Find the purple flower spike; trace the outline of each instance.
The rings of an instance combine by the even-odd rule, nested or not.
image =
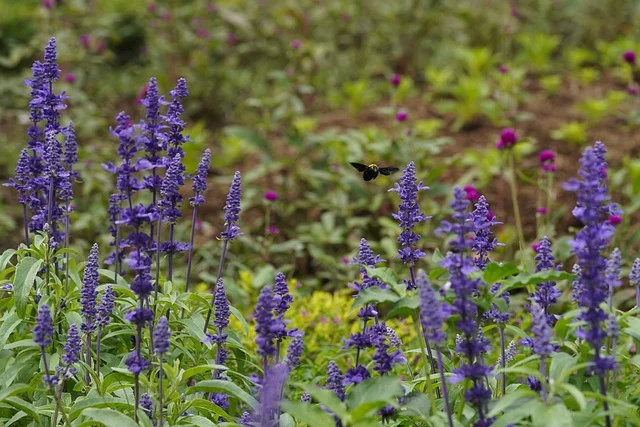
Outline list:
[[[275,419],[278,412],[283,393],[283,389],[289,372],[286,365],[280,363],[272,367],[266,371],[262,387],[260,391],[260,401],[258,418],[260,419],[260,425],[265,426],[275,425],[277,423]]]
[[[174,225],[182,215],[179,205],[182,200],[182,196],[179,191],[180,186],[184,184],[184,176],[181,174],[184,167],[182,163],[182,157],[177,154],[171,160],[168,166],[166,175],[162,181],[160,192],[161,198],[157,205],[164,220]]]
[[[629,281],[632,286],[635,286],[636,296],[636,307],[640,309],[640,258],[637,258],[634,262],[632,266],[631,271],[629,275]]]
[[[170,343],[170,338],[171,334],[168,325],[168,321],[166,317],[162,316],[158,321],[155,328],[154,333],[154,352],[157,354],[163,354],[168,352]]]
[[[542,358],[548,358],[554,350],[554,346],[551,343],[551,331],[549,325],[548,325],[546,316],[542,307],[535,302],[531,304],[532,323],[533,343],[533,351]]]
[[[69,328],[66,341],[64,347],[64,352],[61,358],[64,363],[68,366],[70,366],[79,361],[79,356],[81,348],[81,339],[79,331],[77,325],[72,324]]]
[[[415,225],[425,221],[430,218],[421,211],[417,201],[417,196],[419,191],[427,190],[430,188],[423,185],[422,181],[416,182],[415,169],[415,164],[412,162],[407,165],[399,182],[395,183],[393,188],[388,191],[398,192],[401,201],[398,212],[392,216],[398,221],[402,231],[398,239],[401,247],[398,252],[398,257],[408,266],[413,267],[418,260],[426,254],[414,247],[421,236],[413,231]]]
[[[125,364],[130,372],[135,375],[137,375],[149,368],[149,363],[144,357],[140,356],[134,351],[128,357],[125,361]]]
[[[578,318],[585,322],[578,335],[593,346],[595,352],[594,361],[594,372],[601,376],[601,383],[603,383],[605,373],[615,367],[614,358],[601,355],[601,348],[605,335],[602,325],[607,317],[606,313],[601,307],[601,303],[606,302],[609,292],[606,279],[607,262],[602,254],[613,237],[616,228],[607,220],[612,215],[618,215],[622,212],[617,205],[610,202],[607,186],[607,164],[605,159],[606,149],[601,142],[596,142],[593,147],[586,148],[580,161],[581,167],[579,172],[581,180],[572,179],[564,185],[565,189],[577,193],[577,204],[572,214],[585,225],[577,234],[571,245],[581,269],[580,280],[582,290],[578,302],[583,311]],[[606,388],[602,387],[601,393],[606,395]]]
[[[605,273],[606,282],[609,287],[609,293],[608,297],[610,310],[613,308],[613,296],[615,288],[616,288],[622,285],[622,282],[620,278],[621,274],[621,270],[622,258],[620,250],[618,248],[614,248],[607,262]]]
[[[299,365],[302,354],[304,350],[304,346],[303,337],[304,333],[298,331],[294,336],[294,337],[289,346],[284,362],[288,366],[289,370],[291,370]]]
[[[47,79],[52,82],[58,80],[60,77],[60,71],[58,67],[57,60],[57,56],[56,39],[52,37],[45,48],[44,57],[44,74]]]
[[[224,218],[226,229],[225,231],[221,233],[222,238],[226,240],[232,240],[240,235],[239,228],[236,224],[239,219],[239,215],[241,210],[240,204],[242,188],[241,187],[241,177],[240,172],[236,171],[233,178],[224,208],[225,213]]]
[[[48,346],[52,341],[52,337],[54,330],[52,323],[53,322],[48,304],[42,304],[39,309],[35,321],[36,321],[36,325],[33,330],[34,338],[34,342],[39,346],[43,348]]]
[[[223,330],[228,327],[229,323],[230,314],[229,303],[226,293],[223,280],[221,278],[216,286],[215,309],[215,315],[214,324],[218,329],[219,333],[222,333]]]
[[[196,173],[193,178],[193,191],[195,195],[190,199],[191,206],[201,206],[204,202],[204,197],[203,195],[207,188],[207,176],[208,174],[211,156],[211,152],[210,149],[206,149],[197,168]]]
[[[555,323],[555,318],[549,311],[552,305],[556,303],[561,295],[560,290],[556,288],[556,282],[544,282],[539,284],[530,299],[538,304],[542,309],[547,319],[547,323],[552,327]],[[540,240],[538,249],[535,256],[536,266],[536,272],[552,270],[556,269],[555,259],[552,253],[552,247],[551,242],[546,235]]]
[[[275,355],[274,337],[273,326],[275,322],[273,314],[273,295],[270,287],[265,286],[262,290],[258,299],[254,313],[254,318],[256,322],[256,336],[255,341],[258,347],[257,353],[264,358]]]
[[[344,375],[343,386],[347,386],[351,384],[357,384],[372,377],[370,373],[365,366],[361,365],[357,365],[356,367],[348,369]]]
[[[343,384],[344,380],[342,373],[336,363],[332,360],[328,364],[327,373],[328,377],[327,379],[326,388],[334,392],[338,398],[343,402],[346,396]]]
[[[90,251],[87,263],[84,270],[83,286],[81,292],[81,303],[82,307],[81,312],[84,318],[82,325],[82,331],[88,334],[92,334],[96,326],[96,317],[98,313],[96,308],[97,302],[96,300],[98,295],[97,288],[99,281],[98,246],[95,242]]]
[[[293,297],[290,295],[286,277],[283,273],[277,273],[275,278],[274,289],[274,312],[278,315],[284,315],[290,306],[293,301]]]
[[[140,407],[144,410],[145,414],[151,419],[153,419],[153,402],[150,397],[148,393],[143,393],[140,397],[140,401],[139,403]]]
[[[112,286],[107,286],[104,291],[98,310],[96,321],[97,325],[104,327],[110,323],[110,317],[112,313],[115,303],[115,297]]]
[[[420,319],[424,334],[431,344],[438,346],[442,341],[446,339],[446,335],[442,331],[444,315],[441,304],[436,295],[431,285],[425,272],[420,270],[417,275],[416,282],[418,287],[420,304]]]
[[[492,230],[493,227],[502,223],[496,221],[494,217],[489,216],[489,212],[488,204],[484,196],[479,196],[478,200],[475,205],[472,215],[474,238],[472,246],[472,250],[476,253],[475,264],[480,270],[484,270],[489,261],[488,254],[492,252],[495,248],[503,245],[497,241]]]
[[[379,323],[374,325],[370,329],[370,334],[373,347],[376,350],[373,356],[374,366],[374,370],[381,375],[385,375],[392,371],[394,365],[407,362],[403,354],[400,350],[395,350],[390,353],[388,352],[389,348],[387,341],[387,327],[385,323]]]

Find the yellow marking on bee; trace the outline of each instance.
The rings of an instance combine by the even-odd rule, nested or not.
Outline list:
[[[373,167],[377,167],[377,165],[373,163],[371,164],[369,164],[368,167],[372,168]]]

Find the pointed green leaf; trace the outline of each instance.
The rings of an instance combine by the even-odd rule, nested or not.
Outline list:
[[[258,402],[250,395],[235,384],[229,381],[217,380],[205,380],[197,383],[192,387],[187,390],[186,394],[190,394],[201,391],[208,392],[224,392],[241,400],[250,406],[254,409],[258,407]]]
[[[282,406],[285,411],[290,414],[300,422],[306,424],[310,427],[325,427],[335,425],[333,417],[326,412],[322,410],[319,406],[301,402],[296,402],[287,401],[282,402]]]
[[[485,270],[482,275],[483,281],[490,285],[494,284],[499,281],[506,278],[514,275],[520,272],[518,265],[511,263],[500,263],[492,262],[487,265]]]
[[[35,280],[43,262],[42,260],[31,257],[24,257],[19,263],[16,270],[13,283],[15,304],[18,316],[22,319],[24,319],[28,300],[30,293],[33,288]]]
[[[138,424],[134,420],[123,414],[115,410],[108,408],[91,408],[85,410],[82,414],[108,427],[138,427]]]
[[[22,321],[14,311],[5,318],[0,326],[0,351],[2,350],[10,335],[15,329]]]

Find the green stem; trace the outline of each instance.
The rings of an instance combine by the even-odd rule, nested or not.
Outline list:
[[[508,156],[510,175],[508,181],[510,189],[518,237],[520,253],[521,263],[524,265],[525,260],[524,255],[525,241],[519,206],[517,194],[518,194],[517,185],[517,179],[515,165],[515,156],[512,149],[510,150]]]
[[[158,393],[159,397],[158,414],[158,426],[163,426],[163,359],[162,354],[160,354],[159,361],[159,380]]]
[[[421,323],[416,315],[414,315],[414,326],[415,324],[417,338],[419,343],[423,360],[423,368],[425,377],[427,393],[429,395],[432,407],[432,411],[435,413],[437,409],[436,406],[436,397],[433,391],[433,387],[431,381],[429,372],[431,367],[427,354],[424,339],[424,335],[422,330]]]

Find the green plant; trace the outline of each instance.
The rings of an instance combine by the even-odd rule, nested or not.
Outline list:
[[[580,122],[573,121],[561,125],[558,129],[551,131],[551,136],[554,140],[558,140],[565,141],[572,144],[579,145],[584,145],[587,141],[587,124]]]

